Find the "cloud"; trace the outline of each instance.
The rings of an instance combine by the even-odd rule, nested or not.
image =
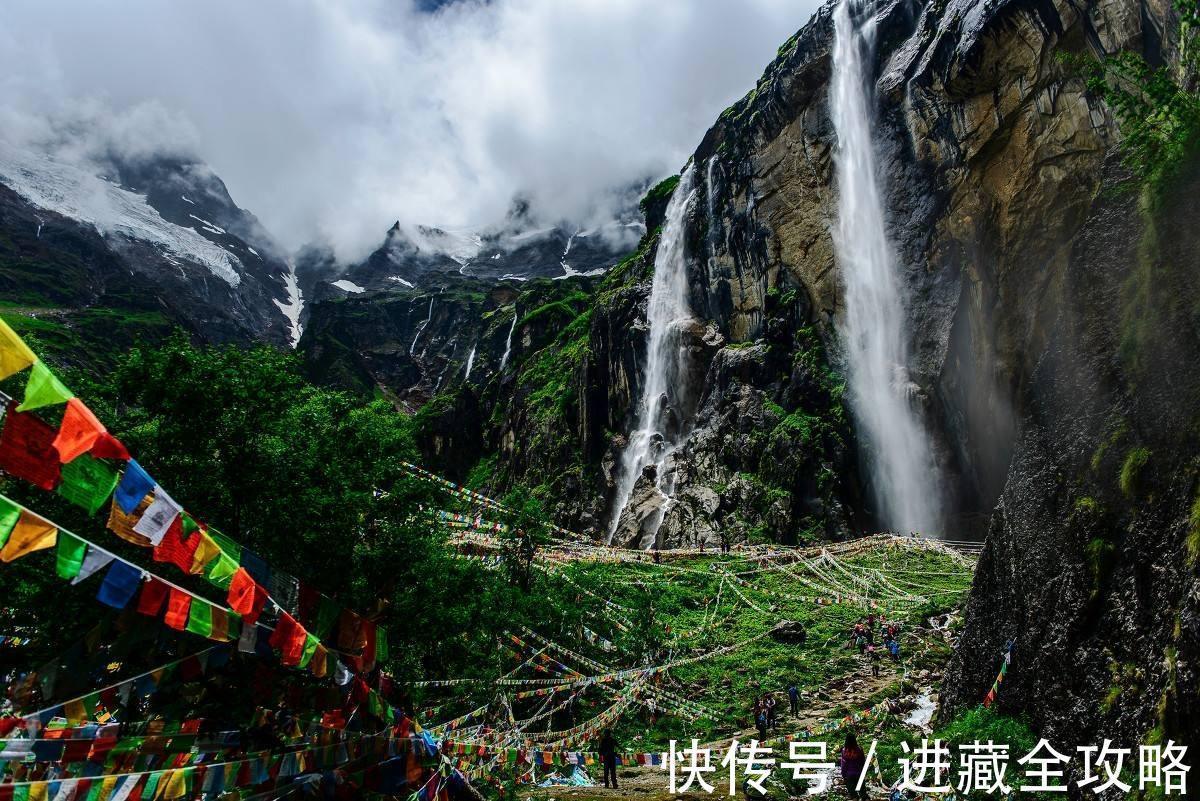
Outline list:
[[[722,109],[751,88],[779,44],[804,23],[815,8],[815,0],[465,0],[448,4],[421,0],[212,0],[196,3],[11,0],[0,7],[0,137],[49,146],[80,159],[112,149],[129,155],[188,154],[207,161],[225,181],[237,201],[255,213],[289,248],[323,240],[345,258],[355,258],[377,244],[392,220],[462,228],[501,219],[515,195],[526,198],[538,219],[588,222],[604,211],[624,186],[678,169]]]

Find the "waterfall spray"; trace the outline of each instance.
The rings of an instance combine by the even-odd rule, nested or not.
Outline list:
[[[514,314],[511,326],[507,336],[505,350],[500,365],[499,372],[503,372],[509,359],[511,353],[512,339],[518,317],[517,307],[514,304]]]
[[[649,331],[642,397],[637,408],[636,424],[621,458],[609,531],[610,542],[638,479],[647,465],[653,464],[657,469],[656,485],[663,502],[645,530],[641,548],[653,546],[660,525],[673,497],[674,483],[666,468],[668,459],[686,437],[688,352],[682,333],[693,318],[690,307],[685,246],[685,217],[694,192],[694,166],[690,166],[682,175],[666,210],[660,241],[656,252],[651,293],[647,306]]]
[[[835,163],[839,196],[837,224],[832,234],[844,284],[845,312],[840,326],[848,370],[850,402],[866,444],[875,493],[883,523],[896,530],[934,531],[940,526],[938,484],[928,439],[913,403],[914,385],[908,375],[908,342],[901,285],[887,234],[871,129],[874,102],[873,83],[868,73],[875,37],[875,18],[856,21],[865,4],[860,0],[843,0],[835,9],[831,111],[837,136]]]
[[[476,353],[477,345],[473,344],[468,356],[465,368],[464,379],[469,378],[473,367]]]

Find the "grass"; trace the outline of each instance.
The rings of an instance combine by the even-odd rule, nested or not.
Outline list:
[[[867,675],[857,653],[848,646],[849,631],[866,613],[865,607],[846,599],[824,605],[795,598],[817,592],[784,570],[765,570],[746,558],[713,556],[680,563],[571,563],[544,577],[546,583],[568,589],[567,602],[561,609],[549,601],[541,634],[615,670],[670,662],[748,641],[785,620],[801,622],[808,632],[804,644],[785,644],[766,636],[725,653],[671,669],[656,680],[657,685],[715,712],[714,719],[691,720],[666,714],[654,718],[636,706],[613,729],[626,750],[655,751],[664,748],[671,739],[716,741],[750,726],[749,705],[756,694],[772,690],[786,707],[785,689],[793,682],[817,705],[831,682]],[[855,576],[879,570],[904,591],[923,587],[923,600],[882,604],[882,611],[903,620],[908,630],[931,614],[958,606],[970,581],[961,564],[944,554],[890,546],[840,561]],[[940,637],[921,640],[907,633],[902,641],[904,666],[883,661],[887,693],[898,692],[903,669],[940,668],[950,651]],[[490,701],[495,690],[477,687],[464,692],[435,690],[418,705],[430,706],[450,700],[454,709],[443,714],[445,719]],[[576,699],[575,722],[585,721],[612,704],[612,696],[592,686]],[[581,635],[583,626],[614,643],[610,653],[588,643]],[[587,675],[596,673],[563,654],[552,652],[552,656]],[[497,666],[497,675],[516,668],[520,661],[512,657]],[[537,706],[513,708],[518,719],[528,716]],[[741,575],[749,586],[724,581],[723,575]],[[525,671],[520,676],[545,679],[556,674]],[[835,567],[823,569],[853,586]],[[555,717],[553,731],[569,726],[568,722]],[[796,567],[795,572],[813,581],[815,574]],[[538,728],[525,734],[536,741]]]

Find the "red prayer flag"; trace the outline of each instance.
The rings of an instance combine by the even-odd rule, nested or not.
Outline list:
[[[54,441],[54,447],[61,463],[65,464],[90,450],[97,442],[101,435],[107,433],[105,428],[86,405],[77,398],[71,398],[68,402],[59,431]]]
[[[131,456],[123,444],[109,432],[105,431],[96,441],[89,452],[93,457],[100,458],[118,459],[129,462]]]
[[[138,612],[147,616],[157,617],[169,592],[170,586],[156,577],[152,577],[149,581],[143,584],[138,603]]]
[[[239,567],[232,577],[228,594],[228,602],[231,608],[242,616],[247,625],[252,625],[256,623],[267,600],[266,592],[254,580],[244,568]]]
[[[187,574],[191,572],[196,551],[200,543],[200,535],[194,535],[185,541],[183,537],[182,515],[177,515],[159,544],[154,548],[153,559],[158,562],[169,562],[174,564]]]
[[[187,623],[191,601],[191,595],[171,587],[168,603],[167,612],[164,618],[165,624],[177,630],[184,630]]]
[[[33,414],[18,412],[15,404],[10,404],[6,414],[4,426],[0,436],[0,468],[11,475],[21,478],[45,490],[53,490],[60,480],[61,466],[53,444],[56,431]]]
[[[280,657],[282,664],[289,666],[299,665],[307,638],[307,633],[301,625],[289,614],[285,611],[280,611],[279,619],[269,641],[270,645],[280,651]]]

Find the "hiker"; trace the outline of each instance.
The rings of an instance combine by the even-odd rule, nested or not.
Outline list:
[[[767,730],[768,722],[766,709],[760,705],[755,720],[755,724],[759,734],[759,742],[765,742],[767,738]]]
[[[898,663],[900,659],[900,645],[897,639],[892,639],[888,646],[890,656],[893,662]]]
[[[860,746],[854,733],[848,731],[844,745],[837,759],[837,763],[848,794],[852,799],[856,798],[867,799],[868,797],[865,786],[865,781],[861,791],[858,787],[866,766],[866,755]]]
[[[776,703],[773,694],[768,694],[765,698],[764,705],[767,716],[767,723],[773,733],[777,729]]]
[[[603,779],[605,788],[609,788],[610,776],[612,789],[618,789],[617,783],[616,762],[618,745],[610,729],[605,729],[598,747],[598,751],[603,765]]]
[[[793,684],[788,688],[787,693],[789,698],[791,715],[798,716],[799,712],[799,692],[796,686]]]
[[[880,654],[875,645],[868,645],[868,653],[873,677],[878,677],[880,670]]]

